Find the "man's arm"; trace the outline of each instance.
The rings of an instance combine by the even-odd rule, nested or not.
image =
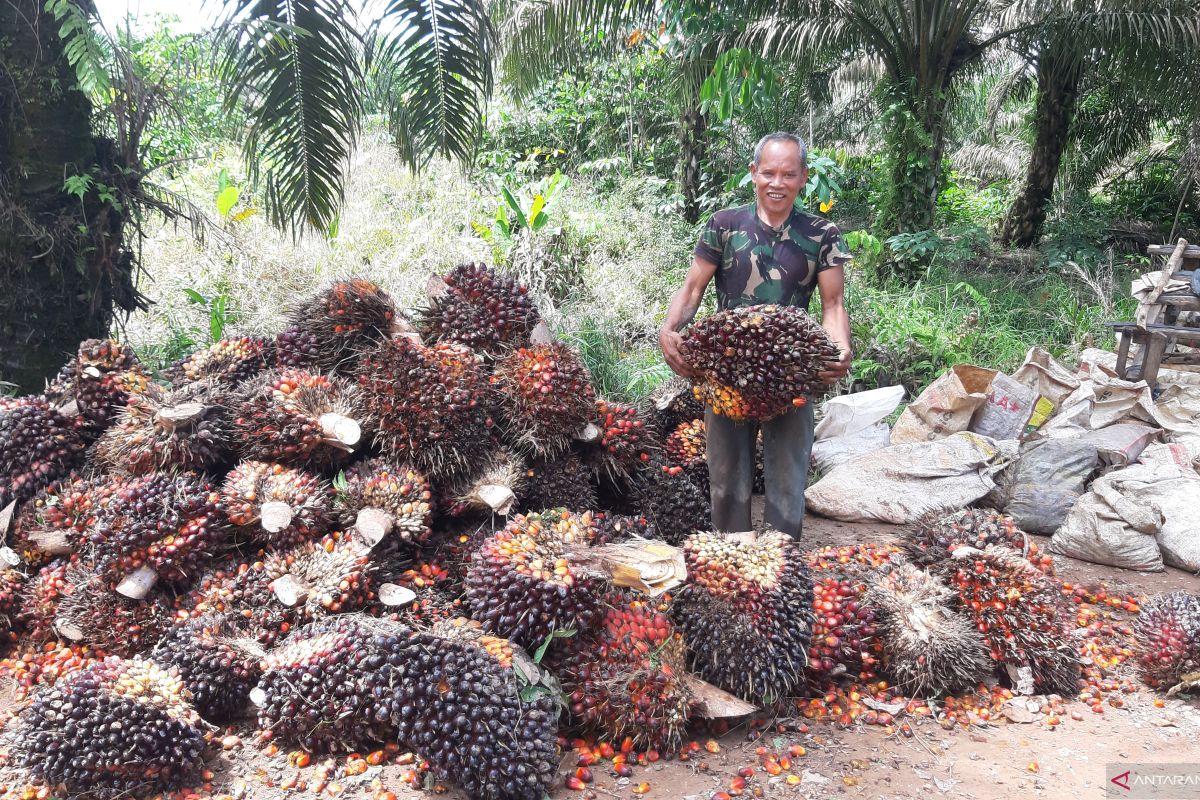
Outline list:
[[[698,256],[694,256],[682,286],[673,297],[669,307],[666,319],[659,333],[659,341],[666,361],[674,372],[685,377],[690,376],[691,371],[681,350],[682,337],[679,331],[693,320],[700,306],[705,292],[717,269],[717,265]]]
[[[822,271],[817,276],[818,286],[822,307],[822,325],[841,352],[838,361],[826,362],[827,368],[819,373],[821,379],[826,383],[834,383],[849,372],[852,361],[851,335],[849,319],[844,300],[844,269],[839,265]]]

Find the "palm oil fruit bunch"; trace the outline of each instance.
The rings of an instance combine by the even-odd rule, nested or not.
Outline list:
[[[503,530],[489,537],[475,553],[465,579],[465,603],[471,617],[481,622],[487,630],[529,648],[538,647],[554,630],[587,630],[599,618],[602,579],[582,573],[564,557],[567,547],[589,544],[590,531],[578,516],[565,512],[544,514],[516,515]]]
[[[704,418],[705,412],[704,404],[696,397],[689,379],[673,375],[668,380],[656,387],[649,397],[656,426],[660,431],[673,431],[682,423]]]
[[[27,565],[36,566],[46,563],[51,557],[76,552],[86,540],[88,532],[97,520],[101,511],[124,484],[124,480],[101,477],[89,479],[70,477],[48,487],[22,506],[15,522],[11,546]]]
[[[321,351],[318,336],[297,326],[292,326],[277,334],[274,343],[274,366],[281,368],[297,368],[316,371],[320,370],[319,360]]]
[[[390,721],[396,729],[396,740],[428,762],[434,775],[460,785],[469,797],[479,800],[540,800],[547,792],[557,772],[557,710],[549,693],[533,692],[532,699],[524,700],[523,685],[511,663],[516,656],[533,666],[528,656],[515,654],[513,645],[501,639],[464,636],[465,630],[455,621],[439,624],[434,631],[413,633],[407,638],[386,643],[387,666],[391,673]]]
[[[936,578],[903,560],[878,570],[869,581],[865,596],[866,605],[874,610],[877,622],[877,635],[882,651],[882,667],[894,685],[909,696],[926,696],[972,690],[988,678],[994,667],[982,636],[971,621],[951,608],[955,594]]]
[[[428,476],[436,479],[459,475],[472,469],[480,448],[488,443],[493,425],[490,388],[476,357],[464,348],[442,345],[427,347],[407,337],[397,337],[363,359],[358,380],[365,393],[370,410],[380,424],[374,442],[389,459],[412,464]]]
[[[218,616],[201,616],[174,627],[159,641],[149,657],[164,668],[177,670],[185,688],[190,692],[194,706],[204,720],[219,723],[233,719],[249,706],[249,697],[261,674],[259,658],[235,644],[239,632]]]
[[[149,795],[178,789],[202,768],[203,732],[198,717],[179,678],[150,661],[123,659],[113,655],[40,688],[19,715],[13,751],[14,763],[48,787],[62,787],[67,793],[102,798]]]
[[[53,628],[60,638],[69,642],[90,644],[108,654],[129,657],[148,651],[169,628],[172,620],[171,601],[164,593],[152,591],[141,599],[131,599],[110,590],[108,583],[84,562],[70,565],[65,574],[66,586],[55,610]]]
[[[497,391],[499,405],[505,421],[505,432],[512,444],[533,455],[544,456],[563,452],[592,419],[596,397],[589,372],[578,353],[560,342],[519,347],[497,360],[492,378]]]
[[[1039,693],[1070,694],[1076,692],[1080,671],[1079,657],[1072,633],[1072,626],[1063,609],[1059,586],[1016,551],[1004,545],[989,545],[986,549],[958,548],[954,557],[937,568],[957,594],[959,608],[970,616],[987,643],[992,660],[1020,674],[1023,669]]]
[[[60,371],[44,392],[46,399],[56,406],[63,406],[74,400],[81,418],[94,435],[108,427],[129,399],[146,390],[150,383],[150,378],[131,347],[110,339],[90,339],[82,342],[75,356]]]
[[[624,515],[607,512],[590,513],[591,539],[593,546],[601,546],[606,544],[622,542],[634,537],[646,539],[657,538],[657,532],[646,517],[635,515]]]
[[[1141,604],[1135,627],[1135,653],[1141,674],[1146,683],[1153,687],[1167,689],[1179,683],[1184,674],[1200,670],[1200,599],[1184,592],[1174,592],[1153,597]]]
[[[244,562],[234,557],[221,563],[201,576],[191,592],[181,599],[179,613],[180,618],[191,619],[208,615],[219,615],[229,620],[248,636],[266,646],[271,646],[295,627],[300,613],[278,601],[271,588],[272,579],[283,572],[270,573],[264,561]]]
[[[297,369],[284,369],[266,373],[245,386],[240,399],[233,412],[232,426],[244,458],[324,469],[336,467],[348,461],[362,442],[364,422],[366,418],[365,407],[357,387],[341,378],[324,376]]]
[[[495,447],[477,456],[477,465],[472,469],[442,484],[436,495],[439,513],[457,517],[492,513],[507,515],[512,509],[519,495],[525,491],[526,469],[524,460],[520,455],[504,447]]]
[[[212,470],[227,460],[230,449],[230,426],[224,406],[225,398],[214,379],[205,379],[185,384],[181,389],[167,390],[152,384],[145,392],[131,397],[114,424],[98,441],[93,451],[93,460],[108,471],[134,475],[143,475],[163,469]]]
[[[845,572],[823,572],[813,578],[813,608],[814,618],[808,670],[815,678],[838,678],[845,676],[865,682],[875,677],[874,668],[877,662],[876,616],[873,607],[864,601],[865,583]]]
[[[680,748],[695,698],[683,682],[687,670],[683,638],[667,614],[665,606],[647,596],[615,589],[606,596],[604,618],[595,634],[573,637],[567,642],[565,656],[555,660],[555,672],[559,676],[572,715],[581,727],[595,731],[611,741],[631,739],[635,748],[674,752]]]
[[[707,530],[711,525],[711,505],[709,494],[689,475],[666,466],[661,466],[656,470],[649,471],[644,478],[637,482],[635,491],[640,507],[661,538],[671,544],[678,545],[698,531]]]
[[[375,284],[362,278],[335,283],[304,302],[291,311],[289,328],[311,337],[317,348],[316,362],[322,372],[355,373],[360,355],[377,347],[388,340],[397,317],[397,313],[391,297]]]
[[[789,536],[770,530],[749,543],[733,541],[719,534],[701,533],[689,537],[683,546],[689,581],[676,593],[671,612],[684,635],[692,668],[705,679],[749,702],[772,705],[802,689],[813,620],[812,608],[813,586],[801,552]]]
[[[70,589],[68,573],[77,557],[63,557],[53,559],[42,567],[24,583],[19,597],[16,619],[28,639],[38,643],[55,637],[54,621],[63,597]]]
[[[1003,546],[1025,554],[1030,562],[1049,575],[1054,575],[1053,560],[1049,555],[1039,550],[1036,543],[1018,528],[1012,517],[990,509],[966,509],[948,515],[927,517],[903,533],[902,547],[908,557],[919,566],[932,567],[950,557],[956,548],[971,547],[982,550],[990,545]]]
[[[594,508],[597,501],[596,489],[592,482],[592,473],[581,459],[570,450],[557,456],[549,458],[536,458],[530,461],[526,468],[523,492],[521,498],[523,507],[532,512],[539,512],[547,509],[560,508],[579,512]]]
[[[597,441],[597,452],[600,467],[611,477],[629,477],[649,466],[655,454],[653,435],[642,412],[637,405],[597,399],[595,406],[594,424],[600,429]]]
[[[43,398],[32,396],[9,400],[0,398],[0,511],[14,501],[22,502],[31,498],[48,485],[65,477],[84,460],[86,446],[72,421],[55,410]]]
[[[352,526],[372,547],[385,538],[397,540],[406,544],[419,545],[428,540],[432,531],[432,495],[429,481],[410,464],[397,465],[385,459],[377,458],[360,463],[345,473],[345,480],[337,494],[337,509],[345,526]]]
[[[6,566],[0,569],[0,640],[12,637],[8,636],[16,623],[21,601],[21,596],[26,580],[26,574],[16,567]]]
[[[322,536],[331,524],[333,496],[332,485],[315,475],[279,464],[257,461],[244,461],[227,474],[221,491],[221,503],[231,524],[245,532],[250,539],[270,548],[285,548]]]
[[[386,703],[390,692],[381,692],[377,699],[373,687],[387,687],[388,674],[382,671],[383,661],[375,635],[353,616],[320,621],[299,628],[262,660],[262,673],[251,697],[258,706],[258,727],[270,732],[273,739],[296,744],[309,752],[351,751],[392,739],[391,726],[386,724]]]
[[[230,339],[222,339],[205,348],[200,349],[169,367],[163,374],[178,387],[194,381],[211,380],[231,388],[235,387],[267,370],[273,362],[273,342],[260,337],[242,337]]]
[[[441,279],[441,285],[434,284],[429,307],[422,315],[420,326],[426,342],[455,342],[485,353],[494,354],[509,347],[528,343],[530,333],[539,321],[538,310],[529,297],[527,288],[510,277],[499,275],[492,269],[481,264],[461,264]]]
[[[174,583],[194,579],[226,538],[228,526],[220,507],[220,494],[196,473],[153,473],[131,481],[119,490],[104,509],[89,534],[89,541],[94,547],[97,570],[117,586],[119,592],[135,598],[152,586],[154,579],[144,571],[149,570],[158,578]]]
[[[707,464],[706,453],[706,434],[704,420],[698,419],[681,423],[668,435],[664,445],[666,459],[670,465],[682,467],[686,471],[694,471],[706,469]]]
[[[352,537],[343,532],[336,532],[319,541],[306,541],[287,551],[269,554],[263,561],[275,599],[291,610],[301,619],[306,621],[333,614],[361,610],[374,598],[377,566],[366,549]]]
[[[683,339],[689,365],[695,373],[696,395],[716,413],[735,419],[768,420],[792,408],[806,403],[808,395],[823,392],[825,387],[818,376],[828,362],[838,360],[839,350],[822,327],[803,310],[792,306],[756,305],[721,311],[692,325]]]

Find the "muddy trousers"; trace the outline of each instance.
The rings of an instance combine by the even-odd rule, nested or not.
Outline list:
[[[814,434],[814,417],[811,403],[761,424],[764,446],[765,510],[763,523],[796,539],[801,536],[805,507],[805,494]],[[759,424],[735,422],[705,410],[706,452],[710,475],[713,527],[724,533],[751,530],[751,498],[754,480],[756,441]]]

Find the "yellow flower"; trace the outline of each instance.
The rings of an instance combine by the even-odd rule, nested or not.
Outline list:
[[[835,200],[832,198],[826,202],[820,203],[819,208],[822,213],[826,213],[833,207]]]

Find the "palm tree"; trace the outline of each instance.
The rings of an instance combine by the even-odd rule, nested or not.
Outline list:
[[[1015,39],[1036,73],[1036,95],[1031,153],[1023,183],[997,233],[1001,244],[1031,248],[1039,240],[1060,167],[1073,138],[1071,130],[1081,101],[1091,92],[1108,92],[1115,86],[1126,94],[1126,102],[1110,105],[1110,112],[1085,140],[1091,145],[1102,139],[1120,143],[1119,148],[1106,148],[1105,156],[1110,159],[1145,139],[1152,129],[1152,120],[1139,112],[1148,102],[1160,110],[1159,120],[1195,118],[1200,107],[1195,90],[1197,74],[1193,52],[1200,43],[1200,14],[1194,4],[1148,1],[1096,11],[1089,8],[1073,9],[1032,36]]]

